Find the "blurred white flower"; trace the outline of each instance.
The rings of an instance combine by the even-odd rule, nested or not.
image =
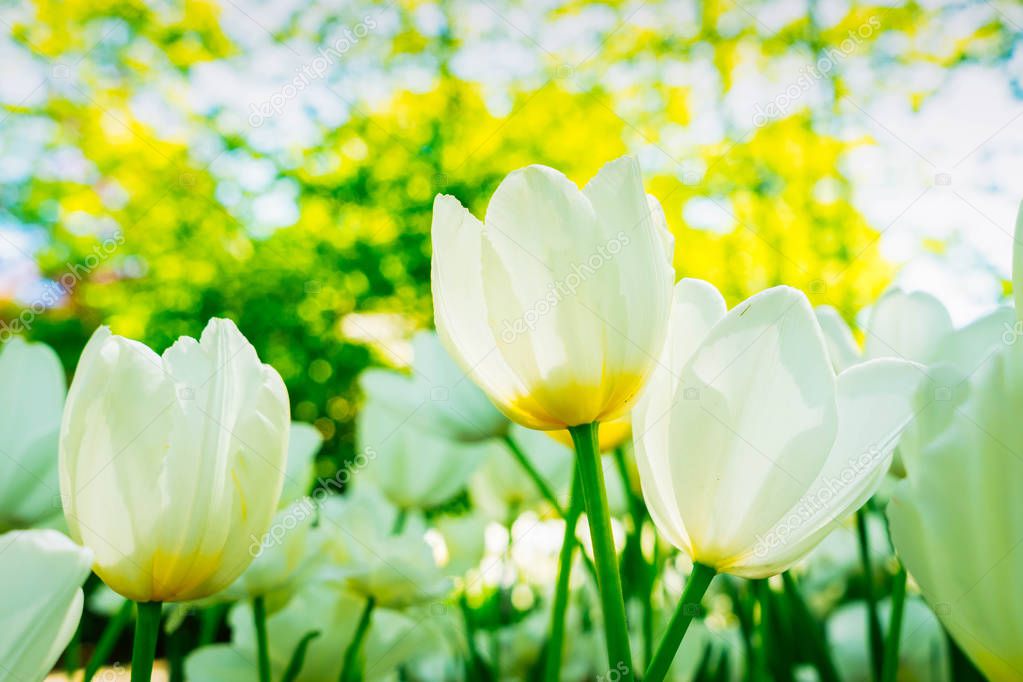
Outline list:
[[[277,513],[269,529],[262,538],[253,538],[249,550],[255,557],[243,574],[229,586],[212,598],[218,600],[248,599],[291,590],[301,581],[307,570],[311,568],[315,558],[312,543],[312,527],[316,517],[316,508],[311,498],[302,498]]]
[[[495,445],[495,441],[473,442],[459,442],[425,429],[417,422],[403,420],[398,414],[376,400],[369,400],[358,417],[358,447],[366,456],[367,465],[363,475],[380,489],[394,505],[402,509],[424,509],[442,504],[464,489],[472,473]]]
[[[30,527],[60,515],[58,465],[58,440],[65,397],[65,375],[59,359],[51,348],[41,343],[27,343],[17,336],[6,343],[0,355],[0,469],[0,530]]]
[[[644,496],[659,532],[696,561],[720,571],[747,577],[764,577],[784,571],[816,545],[840,520],[866,502],[887,470],[898,435],[912,417],[912,393],[921,377],[920,367],[894,358],[865,362],[835,376],[814,313],[802,292],[779,286],[756,295],[726,312],[724,299],[709,283],[684,279],[676,287],[671,336],[659,366],[633,415],[637,435],[636,450]]]
[[[560,172],[538,164],[514,171],[504,179],[492,197],[483,223],[473,216],[453,196],[439,195],[434,204],[432,274],[435,319],[439,336],[460,365],[510,419],[530,428],[549,430],[612,420],[627,413],[647,378],[665,338],[673,272],[666,246],[671,239],[658,203],[644,194],[639,164],[630,156],[609,163],[581,190]]]
[[[450,576],[460,576],[480,564],[485,552],[485,532],[487,521],[483,515],[477,512],[457,516],[446,515],[433,519],[433,529],[439,541],[439,547],[435,547],[434,554],[438,564]]]
[[[964,327],[954,330],[949,312],[938,299],[924,292],[907,292],[894,287],[883,294],[874,305],[865,311],[865,321],[863,325],[864,346],[861,352],[847,323],[833,307],[825,305],[816,307],[816,315],[823,330],[832,364],[838,373],[862,361],[885,357],[896,357],[926,365],[947,364],[960,369],[965,376],[995,349],[1003,344],[1006,330],[1011,330],[1014,317],[1011,307],[1002,306]]]
[[[990,680],[1018,680],[1023,674],[1023,612],[1014,606],[1023,603],[1023,587],[1018,579],[1023,569],[1023,509],[1018,485],[1023,478],[1023,460],[1019,451],[1023,438],[1023,343],[1006,346],[971,376],[963,401],[942,420],[932,420],[919,427],[915,447],[903,450],[907,476],[896,488],[887,510],[897,554],[950,634]]]
[[[321,562],[317,567],[317,574],[323,579],[363,597],[373,597],[378,605],[397,609],[442,599],[451,587],[450,582],[436,564],[432,549],[425,540],[425,528],[419,516],[402,517],[374,488],[366,487],[354,490],[343,496],[333,496],[326,499],[321,508],[317,532]]]
[[[70,534],[95,552],[95,572],[114,590],[135,601],[188,601],[212,595],[233,582],[251,562],[250,543],[266,531],[276,510],[284,479],[290,422],[287,391],[278,373],[259,361],[254,349],[230,320],[212,319],[198,340],[183,336],[160,357],[144,344],[111,334],[105,326],[96,331],[83,352],[69,394],[61,431],[60,454],[61,491]]]
[[[446,351],[434,332],[420,332],[414,338],[412,344],[414,356],[411,375],[383,369],[368,369],[360,376],[360,384],[370,403],[391,411],[394,423],[410,423],[450,440],[472,442],[502,436],[507,432],[508,420],[493,405],[486,396],[466,375]]]
[[[322,445],[323,440],[319,430],[309,424],[298,422],[291,422],[289,433],[285,478],[278,507],[283,508],[308,494],[313,482],[315,470],[314,464],[316,455]]]
[[[0,678],[7,680],[41,680],[51,669],[77,629],[83,606],[84,598],[81,587],[89,574],[93,555],[90,551],[76,545],[61,533],[51,530],[10,531],[0,536],[0,609]]]

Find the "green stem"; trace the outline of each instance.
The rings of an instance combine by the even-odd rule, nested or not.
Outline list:
[[[793,609],[803,625],[802,630],[809,633],[809,642],[811,654],[821,682],[839,682],[839,677],[829,652],[822,628],[810,610],[802,596],[799,586],[789,570],[782,574],[786,594]]]
[[[217,636],[220,626],[229,607],[228,603],[218,604],[202,609],[199,616],[200,622],[200,627],[198,639],[198,647],[205,646],[214,642]]]
[[[469,659],[468,679],[484,681],[489,682],[493,677],[477,646],[475,621],[467,599],[463,591],[459,598],[459,605],[464,619],[466,639]]]
[[[252,611],[256,636],[259,680],[265,682],[271,682],[271,672],[268,641],[265,600],[263,596],[258,596],[252,599]]]
[[[82,625],[80,621],[73,635],[65,650],[64,655],[65,670],[69,679],[73,679],[75,673],[81,665],[81,631]]]
[[[560,517],[565,518],[565,511],[559,504],[553,491],[543,478],[538,471],[519,446],[517,442],[509,435],[504,435],[504,441],[515,459],[528,475],[540,492],[542,496],[556,511]]]
[[[573,477],[573,481],[568,510],[565,517],[565,528],[559,558],[559,570],[551,616],[550,633],[545,664],[545,681],[550,682],[559,682],[565,624],[565,617],[567,609],[573,552],[576,544],[575,533],[583,502],[577,465]]]
[[[692,572],[686,584],[677,608],[656,650],[643,678],[644,682],[661,682],[666,675],[682,643],[688,627],[698,611],[701,600],[716,573],[715,569],[700,563],[694,563]]]
[[[409,513],[406,508],[401,508],[396,513],[391,530],[391,535],[401,535],[405,528]]]
[[[577,454],[577,462],[593,549],[607,642],[610,670],[621,671],[621,680],[629,682],[634,679],[628,628],[606,493],[597,438],[599,424],[594,423],[569,428]]]
[[[864,506],[856,511],[856,521],[857,535],[860,559],[864,576],[864,587],[868,613],[868,637],[872,676],[873,680],[880,680],[883,664],[883,636],[878,614],[870,552],[866,510]]]
[[[889,619],[889,626],[885,648],[884,663],[882,671],[882,682],[895,682],[899,666],[899,653],[906,592],[907,575],[905,569],[900,563],[894,580],[891,598],[891,609]]]
[[[131,682],[150,682],[155,655],[160,623],[162,602],[141,602],[137,604],[138,615],[136,621],[132,657]]]
[[[364,641],[368,632],[375,603],[375,598],[368,598],[364,607],[355,633],[345,652],[341,674],[339,682],[356,682],[363,679],[362,652]]]
[[[98,670],[102,667],[109,657],[131,617],[134,603],[129,600],[125,600],[121,607],[109,621],[98,639],[96,646],[85,668],[83,682],[90,682]]]
[[[759,627],[767,665],[768,678],[774,682],[790,682],[794,680],[792,668],[792,653],[791,644],[786,645],[786,629],[781,608],[777,601],[775,592],[771,587],[767,578],[754,580],[754,587],[760,606],[760,620]]]
[[[624,553],[631,564],[631,575],[638,578],[643,613],[641,628],[643,636],[643,661],[648,663],[652,659],[653,645],[653,619],[652,596],[654,577],[654,567],[647,564],[642,548],[642,530],[648,514],[641,496],[634,491],[631,485],[624,448],[620,446],[614,450],[614,457],[621,480],[624,493],[628,503],[632,527],[626,542],[626,549]]]

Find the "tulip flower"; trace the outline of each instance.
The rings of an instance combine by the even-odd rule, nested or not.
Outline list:
[[[214,594],[232,583],[252,561],[251,537],[261,537],[271,523],[283,485],[290,426],[288,396],[279,374],[259,361],[255,351],[231,321],[213,319],[197,340],[183,336],[160,356],[141,343],[117,336],[104,327],[96,331],[84,350],[69,391],[60,437],[60,478],[67,522],[72,537],[95,552],[94,570],[110,588],[140,604],[135,652],[152,652],[160,613],[159,602],[196,600]],[[147,679],[151,661],[144,655],[132,664],[141,679]]]
[[[1018,578],[1023,569],[1023,555],[1019,543],[1023,535],[1023,518],[1019,505],[1018,483],[1023,477],[1019,446],[1023,441],[1023,421],[1018,417],[1023,406],[1023,347],[1019,343],[1005,347],[971,377],[965,400],[942,421],[929,421],[920,431],[917,447],[903,451],[907,476],[898,484],[887,509],[894,545],[901,560],[944,625],[962,649],[991,681],[1018,680],[1023,674],[1023,649],[1020,645],[1023,628],[1023,612],[1014,606],[1023,603],[1023,591]]]
[[[51,530],[11,531],[0,536],[0,609],[0,680],[42,680],[51,669],[77,629],[83,606],[84,598],[81,587],[90,572],[91,552],[76,545],[59,532]]]
[[[582,190],[556,170],[536,164],[513,172],[504,179],[489,202],[484,222],[474,217],[453,196],[438,196],[434,203],[432,274],[435,319],[439,336],[461,367],[510,419],[533,430],[571,429],[595,552],[609,646],[609,667],[631,667],[627,627],[597,443],[597,424],[624,416],[635,402],[665,341],[673,278],[670,248],[671,238],[658,202],[644,193],[639,165],[633,157],[623,157],[604,166]]]
[[[782,572],[808,552],[847,515],[867,501],[887,470],[898,435],[912,417],[912,392],[922,376],[919,366],[901,360],[881,359],[861,363],[835,376],[819,326],[804,294],[784,286],[759,293],[727,312],[723,298],[709,283],[684,279],[676,287],[670,337],[660,364],[633,415],[637,458],[644,497],[660,534],[695,561],[682,606],[691,605],[718,571],[757,579]],[[671,627],[645,679],[660,680],[676,648],[663,645],[684,632],[690,618],[681,607],[677,630]]]
[[[474,217],[453,196],[439,195],[434,203],[432,282],[436,323],[440,338],[463,369],[510,419],[530,428],[549,430],[612,420],[626,413],[646,380],[665,338],[673,274],[665,248],[663,213],[647,201],[636,159],[627,156],[608,164],[581,190],[560,172],[544,166],[530,166],[508,174],[492,197],[483,223]]]
[[[41,343],[27,343],[18,336],[6,343],[0,358],[0,449],[4,454],[0,459],[0,530],[31,527],[59,515],[59,481],[57,469],[58,436],[65,395],[65,375],[59,359],[52,349]]]
[[[412,375],[408,376],[390,370],[368,369],[360,376],[360,385],[370,402],[391,412],[396,423],[411,423],[449,440],[471,442],[500,437],[507,433],[508,421],[486,396],[465,374],[444,348],[437,336],[431,332],[420,332],[412,341],[413,354]]]
[[[435,507],[449,500],[464,488],[471,475],[493,446],[494,442],[465,442],[455,441],[421,426],[419,422],[404,419],[372,398],[360,412],[357,431],[359,448],[366,456],[367,463],[365,477],[376,485],[394,505],[405,510]]]
[[[973,370],[990,352],[1003,343],[1003,336],[1014,320],[1012,309],[1006,305],[998,308],[965,327],[954,329],[949,313],[939,300],[924,292],[906,292],[896,288],[888,291],[867,311],[863,329],[865,340],[862,353],[849,327],[839,313],[832,306],[823,305],[816,308],[817,318],[822,328],[835,371],[840,372],[862,361],[884,357],[895,357],[927,365],[947,364],[960,368],[964,376]]]

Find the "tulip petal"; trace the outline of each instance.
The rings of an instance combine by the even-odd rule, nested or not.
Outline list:
[[[800,499],[773,527],[761,536],[751,551],[735,560],[733,573],[747,577],[764,577],[782,572],[806,553],[847,516],[861,506],[875,491],[888,469],[899,435],[915,416],[913,397],[915,388],[924,377],[923,368],[916,364],[884,357],[857,365],[840,374],[837,381],[838,431],[825,465]]]
[[[178,510],[163,517],[158,536],[159,553],[153,557],[154,589],[163,592],[164,601],[179,600],[200,592],[211,595],[234,581],[251,561],[249,534],[259,535],[270,525],[278,504],[285,474],[290,417],[286,388],[276,371],[260,362],[255,350],[230,320],[211,319],[198,341],[184,337],[165,352],[163,360],[168,372],[179,381],[173,411],[174,424],[160,480],[166,510]]]
[[[1023,496],[1018,495],[1019,481],[1023,479],[1023,457],[1017,445],[1023,441],[1023,424],[1018,414],[1023,398],[1023,350],[1018,345],[1005,348],[975,375],[968,399],[916,459],[906,459],[907,478],[900,482],[887,509],[894,544],[899,555],[930,604],[943,606],[936,611],[946,628],[979,668],[991,681],[1018,680],[1023,672],[1023,620],[1014,605],[1023,603],[1023,584],[1017,579],[1023,567]]]
[[[434,203],[432,231],[433,250],[432,261],[432,284],[435,320],[439,337],[458,364],[494,401],[502,410],[507,410],[509,397],[525,394],[523,382],[511,371],[497,345],[497,337],[490,327],[488,310],[484,295],[482,246],[484,226],[453,197],[439,194]]]
[[[689,547],[689,540],[679,515],[674,489],[670,477],[656,474],[668,470],[671,457],[669,434],[669,413],[676,394],[678,378],[682,369],[713,327],[727,312],[725,301],[719,292],[708,282],[688,278],[682,280],[675,286],[669,333],[659,364],[655,368],[633,413],[637,465],[639,469],[643,494],[656,525],[672,544],[682,548]]]
[[[148,597],[152,586],[151,567],[145,558],[152,555],[162,509],[162,492],[154,486],[160,475],[172,425],[175,396],[173,381],[164,373],[159,356],[143,344],[110,334],[109,329],[98,328],[83,352],[68,397],[63,420],[60,450],[61,490],[68,527],[73,539],[94,550],[97,574],[121,594]]]
[[[669,442],[674,489],[687,491],[678,502],[684,524],[689,533],[695,560],[714,566],[722,565],[754,544],[758,535],[766,531],[793,506],[821,469],[836,433],[835,379],[821,333],[805,295],[788,287],[775,287],[754,296],[732,310],[716,325],[683,370],[671,414]]]
[[[954,328],[948,311],[938,299],[924,292],[905,292],[896,288],[885,293],[869,311],[868,319],[863,328],[865,335],[864,356],[869,359],[884,357],[896,357],[923,363],[929,363],[934,357],[941,339]]]
[[[40,680],[49,672],[76,630],[84,602],[81,586],[89,574],[92,555],[58,532],[49,530],[14,531],[0,536],[0,583],[5,587],[0,594],[0,670],[4,679],[23,680]]]
[[[285,473],[285,479],[278,507],[283,507],[301,498],[308,493],[313,482],[314,468],[314,462],[316,455],[323,443],[323,437],[317,428],[309,424],[298,422],[292,422],[289,434],[287,463]]]
[[[819,323],[822,329],[832,363],[836,373],[843,371],[861,360],[859,348],[848,325],[835,308],[827,305],[823,305],[815,307],[815,312]]]
[[[6,343],[0,358],[0,384],[5,388],[0,394],[0,469],[0,527],[27,526],[59,511],[53,503],[60,497],[57,467],[57,440],[65,397],[65,376],[60,360],[51,348],[43,344],[25,342],[18,336]]]

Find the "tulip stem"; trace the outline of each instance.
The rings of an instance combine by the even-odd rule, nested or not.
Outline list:
[[[162,602],[138,602],[137,607],[138,614],[136,622],[132,655],[131,682],[150,682],[156,650],[162,607]]]
[[[509,435],[505,435],[504,440],[511,453],[518,463],[522,467],[538,489],[543,497],[557,512],[560,517],[565,518],[565,511],[558,502],[556,497],[553,491],[530,461],[516,441]]]
[[[132,616],[133,604],[130,600],[125,600],[121,607],[109,621],[98,639],[96,646],[85,668],[82,682],[90,682],[98,670],[108,659],[121,634]]]
[[[598,423],[593,423],[569,428],[577,454],[576,460],[580,477],[596,567],[598,587],[601,598],[610,669],[619,673],[623,682],[631,682],[634,678],[627,621],[614,541],[612,533],[607,496],[598,444]]]
[[[559,682],[565,624],[565,617],[567,609],[573,552],[576,544],[575,532],[583,503],[580,480],[577,465],[573,474],[573,480],[568,510],[565,517],[565,528],[559,558],[559,569],[551,617],[550,632],[545,663],[545,681],[550,682]]]
[[[872,676],[873,680],[880,680],[883,664],[883,655],[884,640],[878,615],[873,573],[872,568],[868,530],[866,505],[856,511],[856,524],[859,553],[863,572],[864,588],[868,614],[868,637]]]
[[[795,578],[790,571],[784,571],[782,575],[783,582],[788,600],[798,619],[802,621],[803,631],[809,633],[810,654],[822,682],[839,682],[839,676],[829,653],[827,642],[821,625],[814,616],[804,599]]]
[[[614,451],[614,458],[622,484],[623,492],[628,503],[632,526],[626,540],[626,545],[623,551],[623,563],[628,567],[626,575],[632,576],[640,585],[635,588],[639,594],[643,612],[641,630],[643,637],[643,661],[648,663],[652,659],[653,647],[653,622],[652,593],[656,570],[656,558],[649,565],[642,550],[642,530],[648,513],[641,495],[633,489],[623,447],[619,446]]]
[[[268,642],[265,600],[263,596],[258,596],[252,599],[252,610],[257,643],[258,670],[260,682],[271,682],[271,673]]]
[[[699,609],[700,602],[716,573],[714,568],[694,561],[692,572],[686,584],[677,608],[656,650],[643,678],[644,682],[661,682],[665,677],[682,643],[688,627]]]
[[[368,598],[364,607],[355,633],[345,652],[341,674],[339,682],[355,682],[364,679],[364,672],[362,662],[362,651],[365,639],[368,632],[375,603],[375,598]]]
[[[894,579],[891,600],[891,610],[889,620],[889,626],[885,648],[884,661],[882,672],[882,682],[895,682],[899,666],[899,653],[906,592],[907,574],[900,561],[898,570]]]

